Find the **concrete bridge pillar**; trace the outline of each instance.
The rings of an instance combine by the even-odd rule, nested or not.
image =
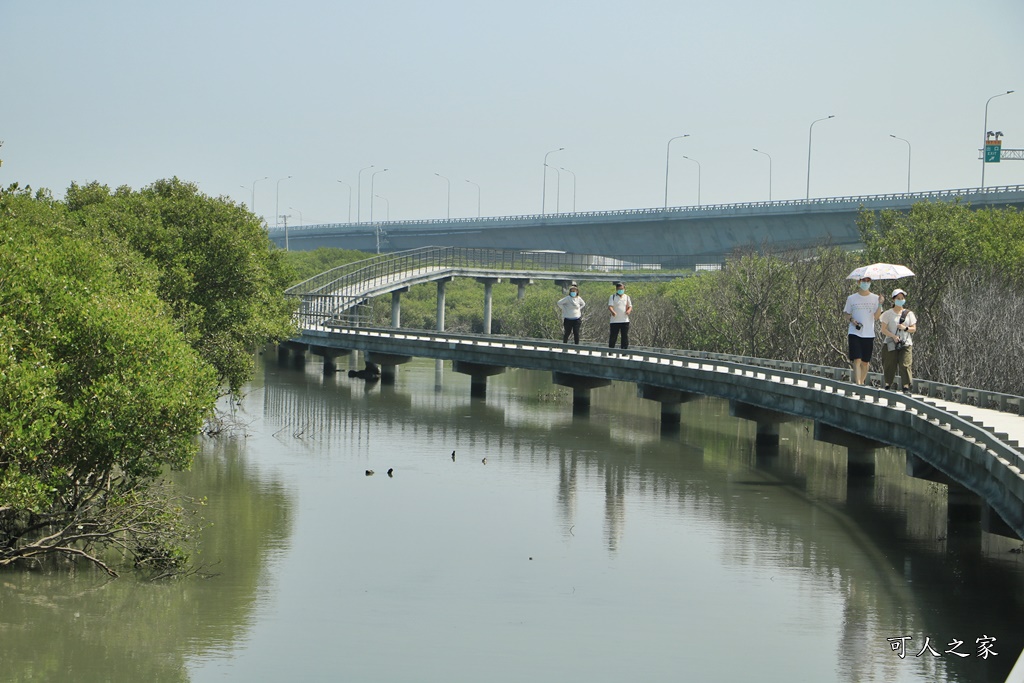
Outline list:
[[[552,375],[552,382],[557,385],[573,388],[573,415],[584,415],[589,414],[591,402],[590,393],[592,389],[611,385],[611,380],[600,378],[580,376],[562,372],[554,371]]]
[[[310,346],[311,353],[323,357],[323,371],[325,375],[337,372],[337,365],[336,358],[340,356],[350,355],[352,351],[347,349],[343,349],[319,346]]]
[[[302,368],[305,364],[305,353],[309,346],[303,343],[292,341],[287,341],[278,345],[278,359],[279,365],[287,365],[290,359],[292,367],[297,368]]]
[[[759,446],[778,446],[780,440],[779,427],[781,423],[798,419],[798,417],[733,400],[730,400],[730,416],[755,421],[757,425],[755,444]]]
[[[371,362],[379,366],[381,375],[380,380],[382,385],[394,385],[396,377],[396,366],[410,362],[413,357],[374,352],[369,352],[365,354],[366,361]]]
[[[469,375],[471,379],[471,396],[477,398],[486,398],[487,377],[503,373],[507,370],[505,366],[498,366],[475,363],[463,361],[453,360],[453,371],[463,374]]]
[[[816,421],[814,427],[814,439],[824,442],[847,447],[847,468],[848,476],[873,476],[875,471],[875,455],[877,450],[886,447],[883,443]]]
[[[392,291],[391,306],[391,328],[399,328],[401,325],[401,294],[410,291],[408,287]]]
[[[445,278],[437,281],[437,298],[436,321],[436,331],[441,332],[445,331],[445,318],[446,296],[446,285],[453,278]]]
[[[681,424],[681,404],[699,397],[694,394],[647,384],[637,384],[637,398],[659,401],[661,405],[661,432],[678,432]]]
[[[517,285],[517,300],[523,300],[525,297],[526,287],[534,282],[529,278],[514,278],[509,280],[510,282]]]
[[[483,284],[485,288],[483,326],[484,324],[484,334],[491,334],[492,311],[493,285],[501,282],[500,278],[478,277],[476,281]]]

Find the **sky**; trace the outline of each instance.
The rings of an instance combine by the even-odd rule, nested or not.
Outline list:
[[[453,218],[628,209],[664,206],[675,206],[892,193],[918,191],[979,187],[986,102],[989,130],[1002,130],[1005,148],[1024,148],[1024,4],[1018,0],[862,0],[846,3],[799,0],[668,0],[366,1],[329,0],[23,1],[0,0],[0,185],[45,187],[61,198],[71,182],[138,188],[171,176],[196,183],[202,192],[248,205],[272,227],[287,218],[289,225],[357,221]],[[1024,161],[1005,161],[985,168],[985,186],[1024,184]]]

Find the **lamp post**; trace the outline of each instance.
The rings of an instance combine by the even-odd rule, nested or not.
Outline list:
[[[700,207],[701,205],[701,165],[698,161],[687,156],[683,155],[683,158],[692,161],[697,164],[698,170],[698,199],[697,206]]]
[[[545,215],[546,211],[546,176],[548,165],[547,160],[549,155],[555,152],[565,150],[564,146],[557,149],[549,151],[545,154],[543,167],[544,169],[542,193],[542,215]]]
[[[683,138],[689,137],[689,133],[684,135],[676,136],[669,139],[666,148],[666,159],[665,182],[665,188],[664,207],[667,208],[668,204],[668,191],[669,169],[669,154],[672,141]]]
[[[480,185],[470,180],[466,179],[465,182],[469,183],[475,186],[477,190],[477,217],[479,218],[481,215],[481,189]]]
[[[336,181],[344,185],[348,188],[348,223],[351,223],[351,209],[352,189],[351,185],[346,182],[341,180]]]
[[[557,167],[552,166],[551,168],[556,171],[556,214],[560,212],[560,172]]]
[[[753,151],[764,155],[768,157],[769,163],[769,201],[772,202],[772,159],[770,155],[766,152],[753,148]]]
[[[911,189],[911,162],[912,152],[911,143],[907,140],[903,138],[890,134],[890,137],[905,142],[908,146],[908,161],[907,184],[907,193],[910,193]]]
[[[360,169],[357,175],[357,218],[356,223],[361,223],[361,176],[362,172],[369,169],[374,168],[374,165],[370,165],[370,166]]]
[[[450,219],[450,196],[451,190],[450,179],[436,172],[435,171],[434,175],[445,180],[447,184],[447,218]]]
[[[252,181],[251,188],[251,194],[250,211],[255,215],[254,204],[254,198],[255,184],[260,180],[268,180],[268,176],[263,178]]]
[[[278,226],[279,212],[279,191],[280,183],[284,180],[292,178],[292,176],[288,176],[277,180],[276,186],[275,215],[275,228],[279,227]]]
[[[986,164],[985,157],[985,141],[987,141],[988,133],[987,117],[988,115],[988,107],[991,100],[1000,97],[1014,93],[1014,90],[1010,90],[991,97],[986,101],[983,137],[982,154],[982,164],[981,187],[984,190],[985,182],[985,168]]]
[[[810,169],[811,171],[811,151],[813,127],[816,123],[822,121],[834,118],[834,114],[814,121],[810,124],[809,131],[808,152],[807,175],[806,199],[809,199]]]
[[[377,195],[373,196],[384,201],[385,201],[386,207],[386,216],[385,221],[389,221],[390,217],[389,200],[383,196]]]
[[[303,215],[301,211],[293,207],[289,207],[289,210],[297,211],[300,217],[300,225],[304,225],[304,220]]]
[[[370,193],[371,193],[370,214],[370,222],[373,223],[373,203],[372,198],[374,194],[374,184],[375,176],[380,173],[385,172],[388,170],[387,168],[376,171],[371,174]]]
[[[573,208],[572,210],[574,214],[576,210],[576,176],[574,172],[570,170],[563,167],[564,168],[560,168],[561,171],[565,171],[571,174],[573,179]]]

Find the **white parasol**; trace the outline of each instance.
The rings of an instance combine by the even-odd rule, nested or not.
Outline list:
[[[908,268],[902,265],[882,263],[876,263],[869,265],[860,267],[855,269],[848,275],[846,279],[858,280],[866,277],[875,280],[891,280],[914,276],[914,273]]]

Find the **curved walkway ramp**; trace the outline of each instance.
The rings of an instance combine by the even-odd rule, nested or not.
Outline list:
[[[574,388],[574,408],[587,409],[590,391],[614,381],[634,382],[640,397],[661,402],[663,421],[678,420],[680,404],[702,395],[729,400],[733,415],[758,422],[758,443],[777,444],[779,423],[798,418],[814,420],[817,439],[847,447],[850,475],[873,473],[875,449],[891,445],[906,450],[908,474],[949,484],[951,506],[975,511],[988,531],[1024,538],[1024,460],[1019,443],[1024,440],[1024,416],[974,407],[949,399],[976,400],[1019,413],[1024,398],[980,393],[968,389],[915,381],[915,390],[944,394],[943,401],[855,386],[842,379],[848,370],[693,352],[646,349],[617,350],[484,335],[454,335],[386,329],[357,328],[323,324],[307,326],[288,346],[300,354],[308,350],[325,357],[325,370],[332,366],[334,358],[357,349],[382,366],[385,379],[394,377],[394,366],[418,356],[452,361],[454,370],[471,376],[471,390],[478,396],[485,395],[486,378],[512,367],[552,372],[553,383]]]
[[[642,257],[615,259],[592,255],[494,249],[479,249],[452,247],[424,247],[391,254],[383,254],[326,271],[286,290],[285,294],[302,299],[299,311],[303,324],[331,318],[355,321],[354,310],[369,300],[378,296],[403,292],[414,285],[432,282],[444,283],[456,277],[468,277],[492,284],[505,279],[523,287],[535,280],[551,280],[567,284],[573,281],[611,281],[622,279],[633,281],[664,281],[692,274],[702,264],[691,264],[690,268],[667,270],[656,264],[644,263]],[[443,329],[443,316],[439,315],[439,329]]]

